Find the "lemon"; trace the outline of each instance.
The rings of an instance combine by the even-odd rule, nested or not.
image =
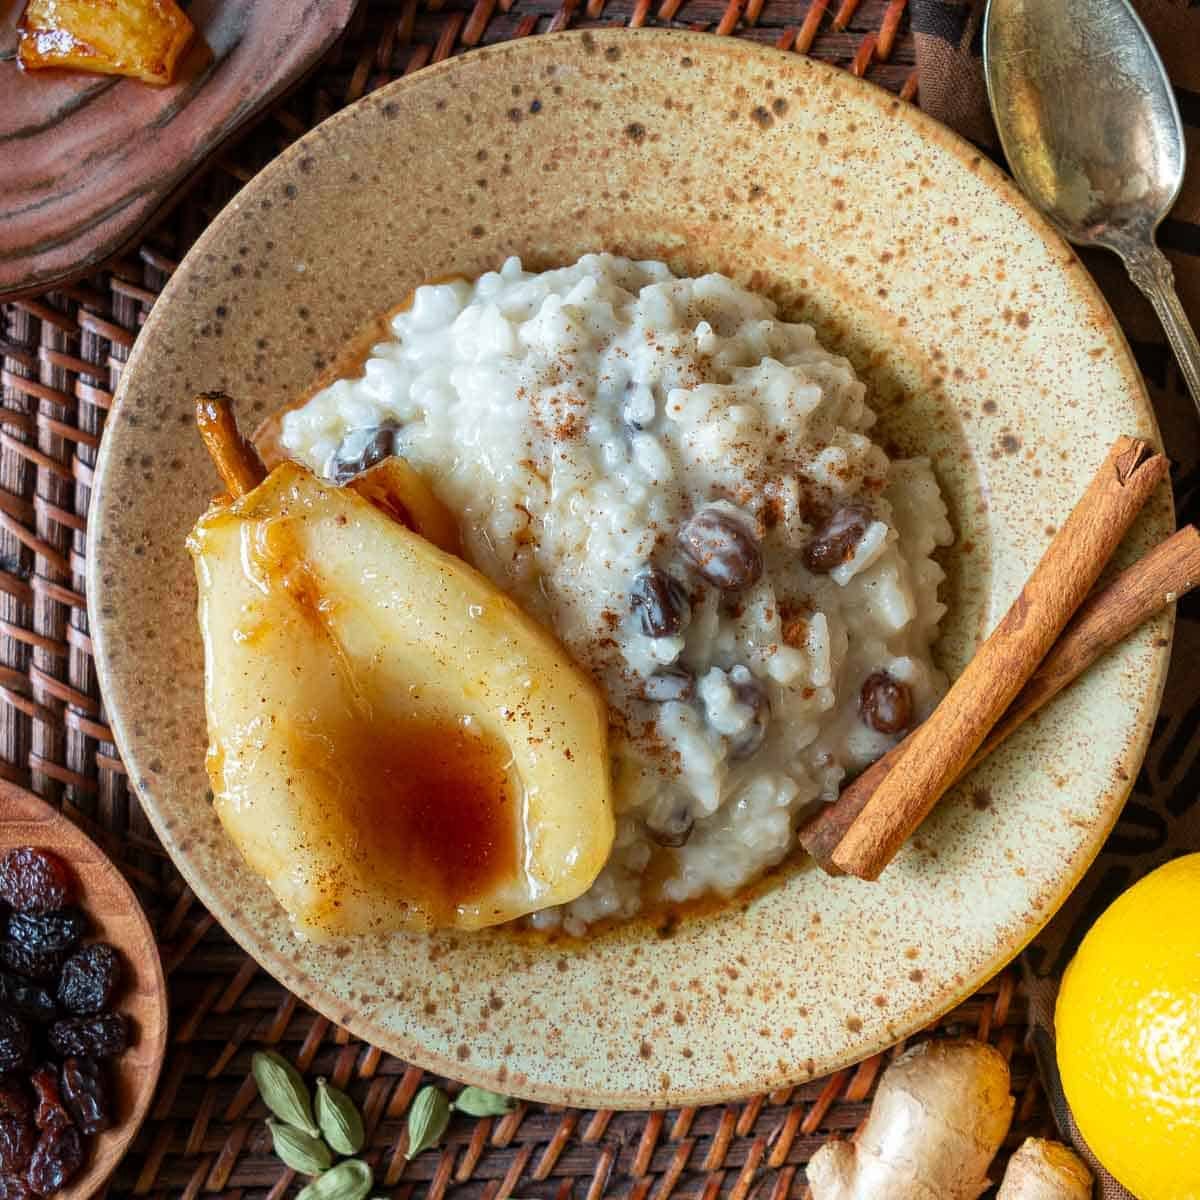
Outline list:
[[[1200,854],[1191,854],[1160,867],[1117,899],[1091,928],[1065,974],[1056,1007],[1057,1054],[1064,1090],[1083,1137],[1104,1166],[1140,1200],[1200,1200]]]

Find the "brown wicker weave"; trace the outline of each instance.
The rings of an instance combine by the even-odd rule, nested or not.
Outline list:
[[[112,1194],[282,1196],[297,1182],[271,1155],[248,1065],[254,1047],[274,1044],[307,1071],[328,1075],[364,1104],[378,1194],[551,1197],[618,1195],[643,1200],[689,1197],[776,1200],[804,1194],[803,1165],[829,1134],[850,1135],[864,1115],[883,1057],[802,1087],[722,1107],[655,1113],[583,1112],[524,1105],[500,1120],[455,1119],[444,1147],[404,1164],[404,1116],[422,1073],[357,1041],[307,1009],[244,956],[192,897],[159,846],[130,789],[108,729],[95,680],[83,590],[86,517],[98,442],[122,365],[158,291],[203,226],[259,167],[329,113],[385,82],[475,45],[590,23],[675,23],[809,51],[910,95],[915,87],[913,44],[904,31],[905,0],[660,0],[486,0],[373,0],[363,5],[345,39],[315,75],[206,170],[175,210],[109,271],[70,288],[4,306],[0,327],[4,413],[0,453],[0,774],[63,806],[121,864],[138,889],[157,930],[172,997],[171,1043],[158,1097],[141,1135],[111,1186]],[[1023,1047],[1026,1003],[1010,970],[938,1025],[994,1041],[1011,1060],[1018,1106],[1010,1144],[1049,1125],[1030,1057]]]

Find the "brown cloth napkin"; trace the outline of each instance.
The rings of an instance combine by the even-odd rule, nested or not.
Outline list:
[[[1053,1042],[1053,1007],[1059,977],[1089,927],[1113,899],[1146,873],[1172,858],[1200,848],[1200,600],[1195,593],[1179,603],[1172,664],[1149,752],[1120,820],[1096,863],[1064,907],[1023,956],[1023,963],[1032,991],[1031,1036],[1045,1086],[1063,1137],[1073,1142],[1096,1171],[1100,1200],[1127,1200],[1131,1195],[1101,1168],[1084,1145],[1065,1102],[1056,1069]],[[1169,457],[1179,523],[1200,521],[1200,421],[1156,319],[1116,259],[1102,252],[1087,252],[1082,257],[1104,291],[1125,332],[1153,400]],[[1200,328],[1200,4],[1183,0],[1133,0],[1172,77],[1192,157],[1180,200],[1159,231],[1159,241],[1174,266],[1178,289],[1193,324]],[[984,0],[909,0],[917,51],[920,106],[996,156],[1000,154],[984,88],[980,58]]]

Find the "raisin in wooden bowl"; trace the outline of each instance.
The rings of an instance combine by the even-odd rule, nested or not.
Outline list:
[[[80,946],[105,943],[116,949],[120,964],[120,981],[115,994],[102,1005],[109,1012],[122,1014],[128,1029],[128,1049],[105,1061],[113,1118],[111,1128],[83,1138],[83,1163],[78,1171],[54,1196],[78,1200],[93,1195],[110,1175],[131,1142],[149,1108],[164,1057],[167,1027],[166,989],[157,947],[146,917],[121,872],[89,838],[70,821],[34,795],[0,781],[0,860],[15,847],[33,847],[50,852],[68,866],[73,893],[69,905],[82,914],[87,926]],[[96,988],[98,976],[87,980],[75,979],[72,986]],[[47,987],[52,994],[57,990],[57,980]],[[83,1009],[97,1007],[82,999]],[[3,905],[6,925],[10,909]]]

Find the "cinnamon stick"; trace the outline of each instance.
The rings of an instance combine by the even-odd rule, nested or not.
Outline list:
[[[207,392],[196,396],[196,417],[197,427],[207,450],[226,488],[235,499],[249,492],[266,478],[266,469],[256,449],[239,431],[230,397],[221,392]]]
[[[868,801],[910,744],[913,734],[909,733],[903,740],[869,766],[842,788],[836,800],[820,808],[799,830],[798,841],[824,871],[836,876],[844,873],[834,862],[833,855],[852,824],[862,812]]]
[[[1088,598],[1040,666],[981,745],[959,779],[966,775],[1023,723],[1084,672],[1094,662],[1151,617],[1200,584],[1200,530],[1188,524]],[[856,777],[831,804],[826,805],[799,830],[799,841],[818,864],[830,874],[841,874],[832,859],[833,852],[872,794],[907,746],[912,734]]]
[[[1086,492],[1054,538],[1011,608],[975,655],[931,716],[910,735],[897,759],[849,827],[831,857],[841,872],[874,880],[976,754],[984,739],[1035,671],[1083,599],[1151,492],[1167,474],[1168,461],[1140,438],[1118,438]]]
[[[971,770],[1014,731],[1094,662],[1148,619],[1200,584],[1200,532],[1195,525],[1186,525],[1085,601],[1066,631],[984,741],[967,768]]]

